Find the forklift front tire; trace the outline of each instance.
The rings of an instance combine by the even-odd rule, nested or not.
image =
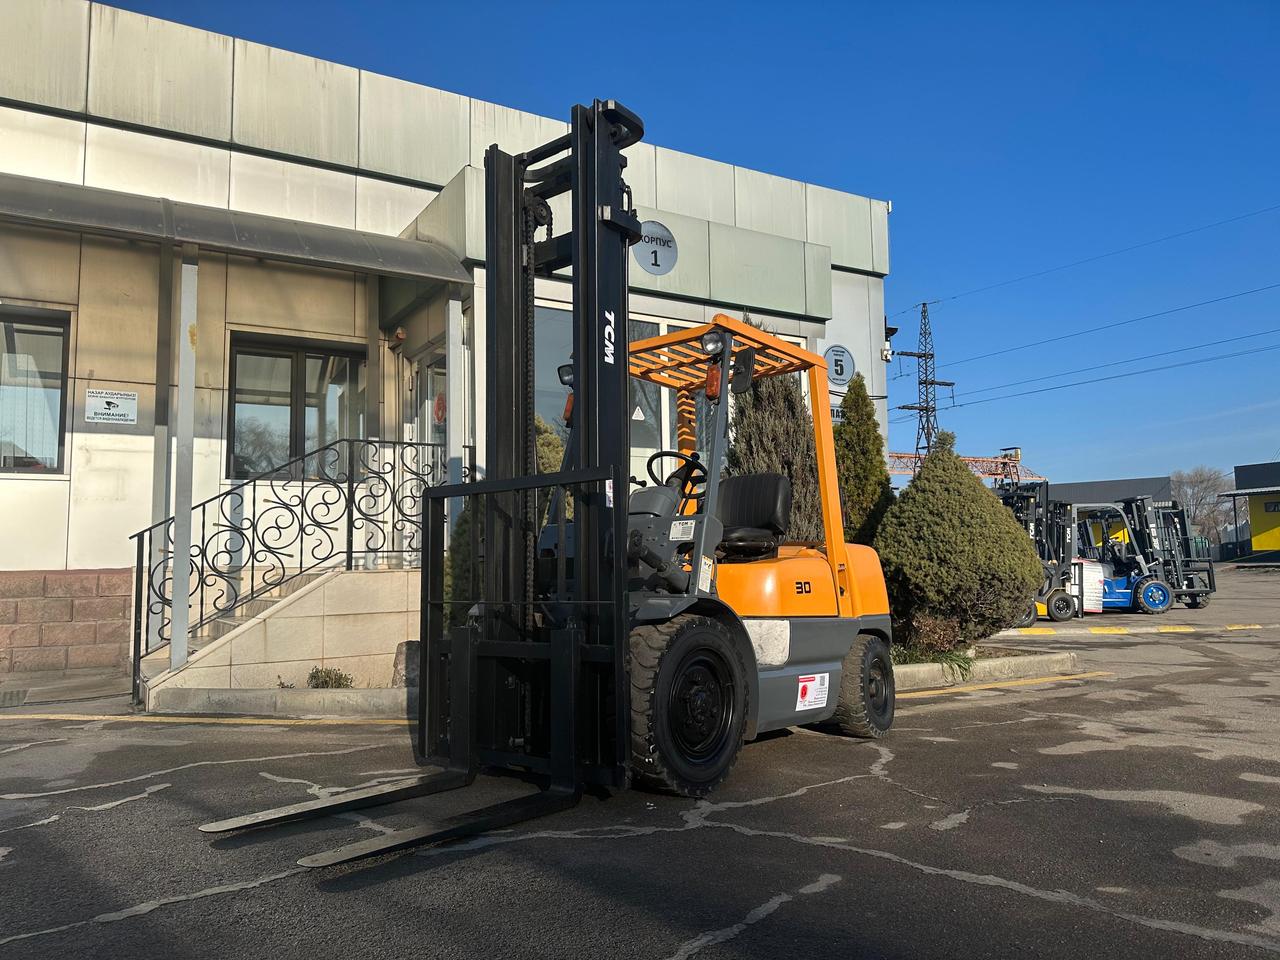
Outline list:
[[[839,730],[846,735],[877,740],[886,735],[892,725],[895,707],[895,689],[892,660],[888,646],[882,638],[868,634],[859,634],[843,661],[838,702],[833,719]]]
[[[1055,622],[1065,622],[1071,620],[1076,614],[1076,600],[1064,590],[1059,588],[1050,592],[1045,601],[1046,610],[1050,619]]]
[[[705,797],[727,777],[742,747],[749,705],[749,690],[742,652],[724,624],[713,618],[684,614],[667,622],[637,626],[630,634],[631,670],[631,746],[633,778],[640,785],[693,798]]]
[[[1134,588],[1134,607],[1139,612],[1155,615],[1167,613],[1172,604],[1172,592],[1169,586],[1157,578],[1150,577],[1138,582]]]

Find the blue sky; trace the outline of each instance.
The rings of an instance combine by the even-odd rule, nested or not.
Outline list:
[[[650,140],[665,146],[893,201],[888,313],[1280,204],[1280,83],[1275,72],[1280,5],[1272,2],[1182,3],[664,3],[381,3],[116,0],[124,7],[562,118],[572,101],[617,97],[644,116]],[[1280,458],[1280,348],[1280,297],[1280,288],[964,364],[964,358],[1280,283],[1280,208],[1270,212],[1031,280],[936,304],[931,309],[941,378],[957,380],[956,403],[1227,353],[1251,351],[1244,356],[940,412],[941,426],[957,431],[960,452],[982,454],[1021,444],[1027,464],[1059,481],[1157,474],[1202,463],[1220,467]],[[891,404],[914,402],[913,368],[903,360],[904,377],[890,380]],[[897,317],[899,349],[915,349],[914,311]],[[999,391],[982,389],[1082,368],[1087,372]],[[1154,354],[1266,331],[1278,332],[1148,360]],[[910,449],[914,423],[893,425],[890,447]]]

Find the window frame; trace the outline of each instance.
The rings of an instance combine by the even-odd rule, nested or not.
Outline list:
[[[71,350],[72,326],[70,312],[39,307],[28,307],[15,304],[4,304],[0,309],[0,322],[5,321],[57,329],[62,335],[62,360],[59,384],[60,396],[58,429],[58,447],[56,467],[50,468],[41,466],[11,467],[0,466],[0,475],[11,476],[60,476],[66,474],[66,454],[71,378],[69,374]],[[6,347],[0,342],[0,358],[5,354]]]
[[[363,366],[366,372],[366,391],[377,388],[367,381],[368,349],[359,344],[310,339],[251,335],[233,335],[230,342],[227,378],[227,403],[225,412],[226,440],[225,472],[227,480],[241,482],[263,474],[238,475],[235,469],[235,421],[237,360],[241,354],[280,357],[289,359],[291,377],[289,407],[289,451],[286,464],[310,452],[305,449],[306,433],[306,361],[308,356],[321,355],[352,360]],[[297,471],[277,471],[274,475],[291,476]]]

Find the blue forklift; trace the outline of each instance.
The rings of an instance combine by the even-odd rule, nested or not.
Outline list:
[[[1077,557],[1097,567],[1095,576],[1101,581],[1101,598],[1087,598],[1089,575],[1082,576],[1081,602],[1084,610],[1097,609],[1164,614],[1178,601],[1193,609],[1206,606],[1216,586],[1212,560],[1198,555],[1184,511],[1178,504],[1156,505],[1151,497],[1133,497],[1110,503],[1072,505],[1077,527]]]

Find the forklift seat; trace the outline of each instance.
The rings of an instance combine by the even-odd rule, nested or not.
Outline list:
[[[717,514],[725,529],[719,548],[729,557],[758,556],[774,552],[788,527],[792,503],[792,488],[789,479],[777,473],[758,473],[723,478],[718,495]]]

